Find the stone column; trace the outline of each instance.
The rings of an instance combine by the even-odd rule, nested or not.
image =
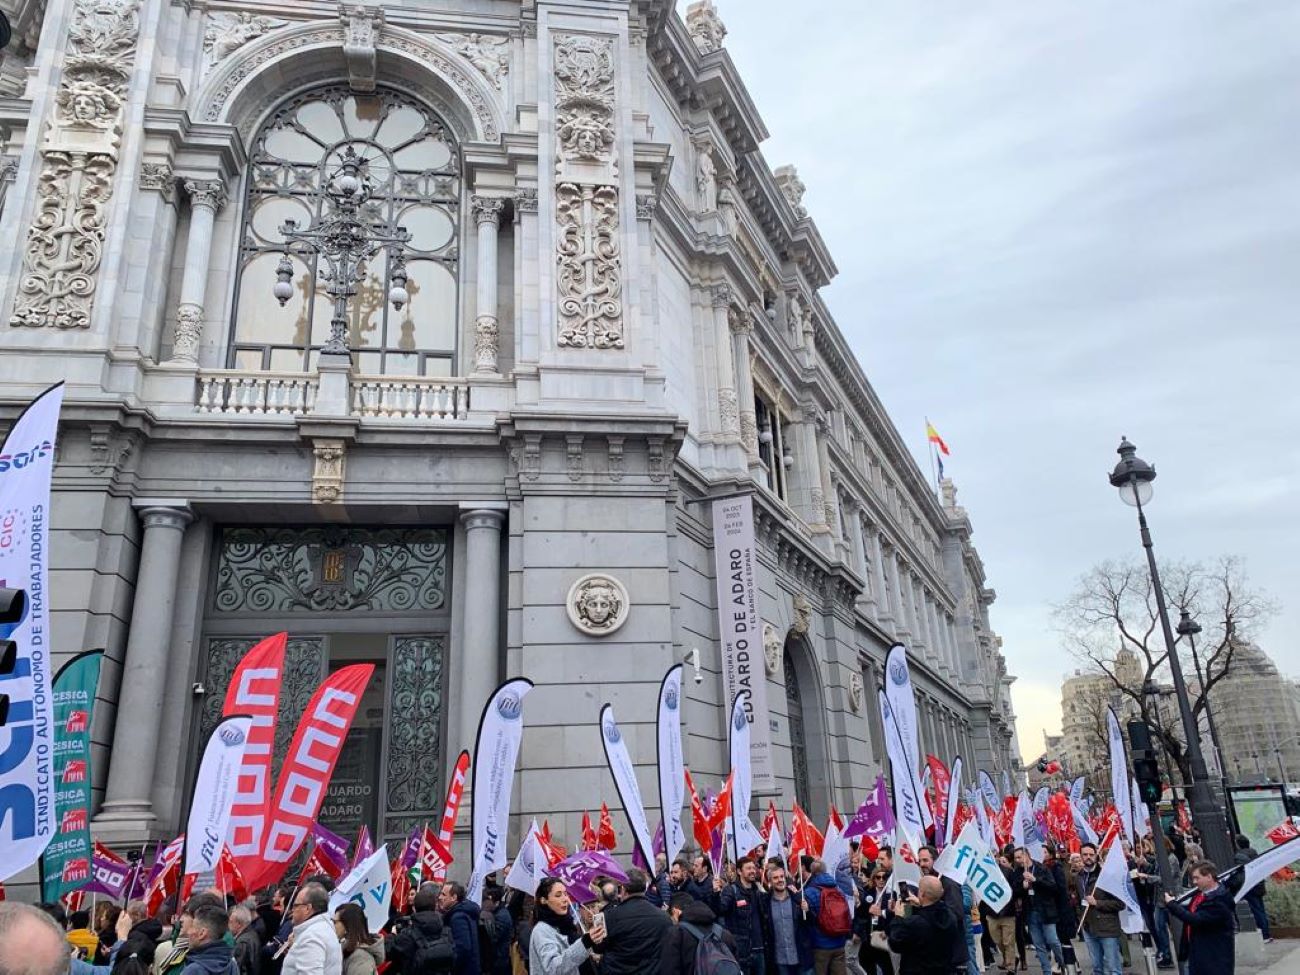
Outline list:
[[[874,587],[869,577],[869,567],[866,556],[861,519],[858,507],[855,501],[849,500],[846,506],[846,516],[849,522],[847,532],[853,556],[854,566],[868,583],[869,591]]]
[[[193,519],[186,500],[139,500],[134,501],[143,525],[143,538],[119,697],[112,753],[104,804],[96,821],[111,828],[120,826],[134,833],[147,833],[155,821],[151,800],[168,664],[181,547],[185,526]]]
[[[462,645],[457,665],[459,669],[460,747],[472,749],[482,708],[498,682],[497,664],[500,648],[499,623],[501,615],[500,596],[501,531],[505,521],[505,511],[483,507],[472,507],[460,514],[466,534],[465,594]]]
[[[215,216],[227,201],[226,189],[221,179],[201,180],[186,179],[182,183],[191,200],[191,213],[180,297],[175,327],[171,363],[196,364],[202,332],[205,299],[212,245]]]
[[[724,440],[733,442],[743,438],[736,385],[734,355],[730,322],[733,293],[729,285],[724,283],[713,286],[710,290],[712,309],[714,319],[719,412],[719,429]]]
[[[816,419],[815,439],[820,479],[824,500],[824,511],[818,520],[824,522],[833,535],[838,534],[838,507],[836,503],[835,489],[832,481],[828,439],[830,435],[830,426],[829,417],[820,413]]]
[[[747,311],[732,306],[727,313],[731,334],[737,393],[739,404],[739,417],[741,440],[746,452],[748,463],[751,469],[757,468],[759,461],[754,391],[750,359],[750,337],[753,331],[753,324]]]
[[[470,200],[477,228],[477,277],[475,333],[474,343],[475,355],[474,375],[493,375],[498,373],[499,335],[498,306],[498,270],[497,249],[499,220],[505,200],[475,195]]]

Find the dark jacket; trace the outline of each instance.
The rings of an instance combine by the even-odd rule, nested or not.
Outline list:
[[[162,939],[163,930],[161,922],[156,919],[147,917],[131,926],[123,947],[118,951],[117,959],[124,959],[133,954],[147,966],[152,967],[157,945]]]
[[[1087,908],[1083,921],[1084,930],[1097,938],[1120,938],[1123,934],[1118,915],[1124,905],[1122,901],[1103,889],[1096,889],[1096,883],[1100,873],[1100,866],[1090,871],[1081,870],[1078,877],[1080,899],[1085,902]],[[1094,896],[1096,905],[1087,906],[1086,901],[1087,896]]]
[[[388,971],[396,975],[431,975],[452,970],[454,955],[452,944],[445,930],[441,915],[435,911],[421,911],[412,915],[409,923],[405,925],[387,941],[385,956],[390,963]],[[416,969],[415,960],[422,950],[427,960],[432,955],[441,955],[444,961],[440,964],[426,964],[423,969]]]
[[[1017,904],[1017,899],[1014,895],[1018,885],[1019,875],[1012,870],[1000,867],[1003,873],[1006,889],[1012,892],[1013,896],[1009,897],[1001,910],[995,911],[991,909],[986,901],[981,899],[979,909],[981,919],[987,922],[987,918],[1007,918],[1016,916]]]
[[[1057,882],[1051,871],[1037,863],[1033,863],[1031,868],[1033,878],[1032,885],[1028,890],[1024,886],[1024,869],[1017,867],[1014,874],[1016,878],[1015,891],[1023,899],[1027,917],[1029,912],[1036,912],[1043,923],[1055,924],[1058,918],[1057,899]]]
[[[485,922],[485,927],[490,926],[489,935],[493,949],[491,964],[492,975],[510,975],[512,968],[510,956],[510,947],[514,939],[514,922],[510,912],[505,904],[501,904],[491,914],[489,921]]]
[[[809,938],[813,950],[831,950],[843,948],[849,936],[830,936],[823,933],[817,923],[821,906],[822,892],[829,888],[838,888],[834,877],[829,872],[812,876],[803,892],[808,905]],[[852,899],[849,895],[847,902],[852,912]]]
[[[914,909],[910,917],[889,916],[886,927],[890,949],[899,955],[899,975],[947,975],[953,971],[953,943],[960,941],[964,945],[964,940],[960,935],[949,907],[942,901]]]
[[[787,890],[792,909],[795,943],[801,971],[811,970],[814,966],[811,941],[811,930],[813,923],[810,919],[806,919],[800,906],[800,892]],[[767,892],[760,901],[764,924],[765,968],[768,975],[776,975],[775,923],[773,915],[774,898]]]
[[[679,923],[672,926],[663,939],[660,954],[659,975],[695,975],[695,956],[698,943],[697,937]],[[717,921],[717,916],[707,904],[698,901],[684,908],[680,921],[686,922],[703,931],[709,930]],[[736,949],[734,937],[722,927],[722,940],[734,953]]]
[[[1187,906],[1174,901],[1167,905],[1170,913],[1184,923],[1180,954],[1188,960],[1188,975],[1234,975],[1234,957],[1235,914],[1233,896],[1225,886],[1221,885],[1207,895],[1195,895]]]
[[[603,975],[660,975],[660,948],[673,926],[667,914],[652,904],[643,896],[632,896],[620,904],[605,908],[606,938],[598,948],[601,958],[600,970]]]
[[[1054,858],[1049,869],[1056,885],[1056,894],[1057,914],[1056,925],[1060,939],[1063,943],[1072,939],[1078,927],[1078,919],[1064,865],[1060,860]]]
[[[758,886],[748,889],[737,883],[725,885],[718,895],[718,913],[724,926],[735,937],[737,960],[743,967],[747,965],[755,951],[763,951],[766,940],[766,928],[761,902],[763,894]]]
[[[238,969],[234,962],[232,947],[223,941],[214,941],[199,948],[187,950],[186,962],[181,975],[238,975]]]
[[[1239,849],[1234,855],[1234,863],[1243,866],[1255,859],[1259,856],[1258,852],[1252,847],[1249,846],[1244,849]],[[1257,885],[1245,894],[1244,897],[1257,898],[1262,898],[1265,893],[1265,881],[1260,881]]]
[[[952,951],[952,967],[964,969],[967,965],[968,955],[965,934],[969,914],[965,907],[961,886],[948,877],[939,874],[943,889],[943,902],[952,914],[957,935]]]
[[[445,926],[449,929],[454,951],[453,975],[480,975],[480,961],[478,943],[478,919],[482,909],[477,903],[467,900],[463,900],[454,905],[446,914],[444,918]]]
[[[234,958],[242,975],[260,975],[261,965],[261,942],[256,929],[250,924],[235,938],[234,953]]]

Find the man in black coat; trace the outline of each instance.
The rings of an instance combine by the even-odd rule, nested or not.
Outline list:
[[[426,885],[416,893],[413,905],[414,910],[409,923],[386,941],[385,957],[391,963],[388,971],[394,975],[431,975],[435,972],[449,972],[453,964],[454,953],[451,941],[445,931],[442,916],[438,909],[439,892],[433,885]]]
[[[1053,957],[1063,970],[1065,962],[1062,946],[1056,930],[1058,916],[1057,901],[1057,883],[1051,871],[1034,862],[1028,850],[1022,847],[1015,851],[1018,874],[1017,894],[1021,897],[1028,931],[1044,975],[1051,975]]]
[[[969,923],[969,916],[964,905],[961,886],[951,879],[937,874],[934,869],[934,863],[938,856],[936,848],[928,845],[919,848],[917,852],[917,861],[923,875],[936,878],[941,883],[943,903],[952,913],[958,936],[952,950],[951,966],[953,970],[966,971],[968,962],[968,953],[964,930]]]
[[[1234,948],[1235,906],[1233,895],[1218,880],[1217,869],[1213,863],[1202,860],[1192,865],[1190,870],[1197,892],[1185,906],[1166,893],[1165,898],[1168,911],[1184,923],[1180,955],[1188,960],[1188,975],[1233,975],[1235,962]]]
[[[906,915],[906,904],[898,898],[885,929],[891,951],[899,954],[899,975],[951,975],[954,971],[951,960],[955,943],[964,940],[960,935],[951,911],[943,901],[944,891],[939,876],[922,876],[919,885],[919,894],[907,898],[913,909],[910,917]]]
[[[601,960],[600,969],[603,975],[660,975],[660,953],[663,942],[673,927],[667,913],[648,902],[646,895],[648,881],[645,872],[635,867],[627,871],[628,879],[622,884],[623,902],[607,907],[603,912],[606,929],[606,937],[600,948]]]
[[[736,957],[744,975],[765,975],[765,946],[768,939],[762,902],[764,894],[758,883],[759,869],[757,861],[750,857],[742,857],[737,864],[737,882],[723,885],[720,878],[714,878],[714,890],[717,895],[716,909],[725,927],[734,937],[737,945]]]
[[[688,894],[675,894],[670,903],[670,912],[674,923],[662,942],[659,975],[695,975],[695,955],[700,942],[696,932],[707,936],[717,922],[717,916],[707,903],[696,900]],[[734,955],[736,948],[735,940],[725,927],[718,925],[722,942]]]

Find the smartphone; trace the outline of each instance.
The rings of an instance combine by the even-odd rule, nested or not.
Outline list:
[[[603,912],[598,912],[592,917],[591,926],[593,932],[598,929],[604,931],[606,924],[606,920]]]

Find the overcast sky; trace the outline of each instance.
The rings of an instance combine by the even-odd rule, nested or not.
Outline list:
[[[1260,643],[1286,671],[1300,675],[1300,601],[1296,595],[1300,505],[1300,5],[1292,0],[1114,0],[966,3],[925,0],[717,0],[729,33],[726,43],[772,136],[761,149],[771,166],[794,162],[808,188],[805,200],[841,271],[824,296],[896,423],[924,465],[923,416],[928,415],[953,450],[949,464],[998,599],[991,613],[1005,642],[1024,755],[1041,753],[1043,729],[1060,727],[1060,680],[1074,668],[1051,629],[1050,610],[1088,566],[1107,558],[1141,554],[1135,520],[1105,480],[1121,433],[1160,471],[1150,517],[1158,555],[1205,560],[1228,552],[1244,556],[1253,583],[1272,593],[1282,608]]]

